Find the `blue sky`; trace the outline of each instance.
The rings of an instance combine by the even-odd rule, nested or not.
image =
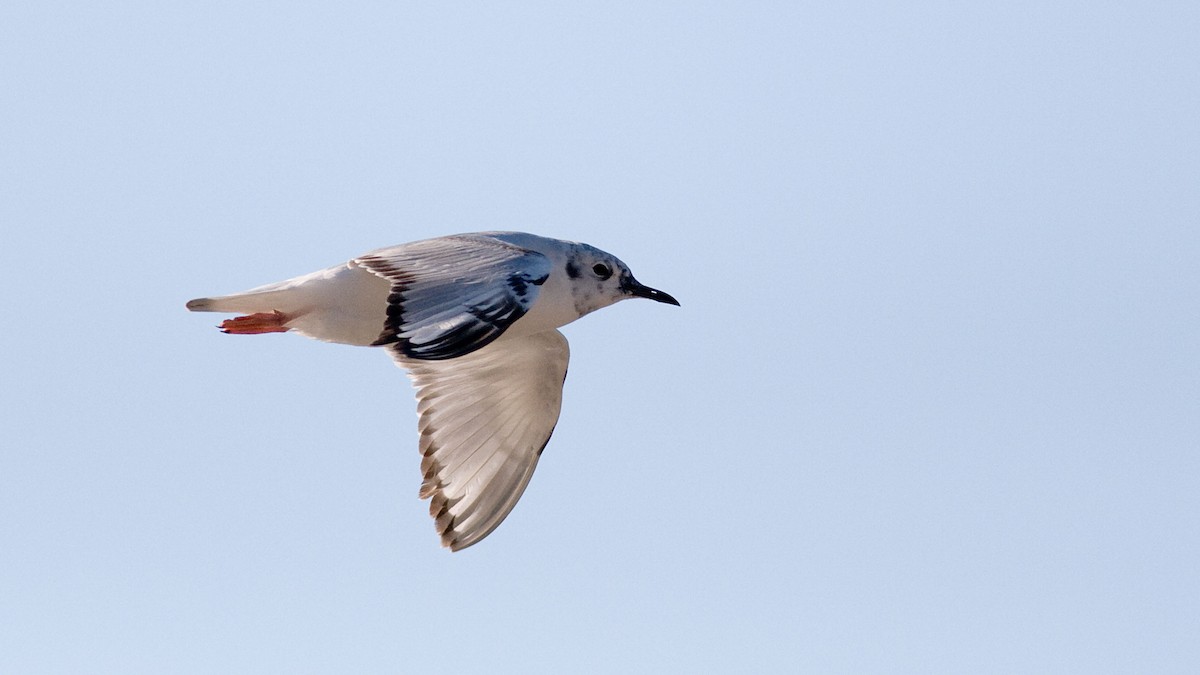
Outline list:
[[[1200,267],[1200,10],[1195,3],[517,3],[426,7],[411,3],[10,3],[0,9],[0,275],[5,332],[0,381],[0,672],[847,672],[1195,672],[1200,665],[1200,519]],[[622,257],[643,282],[676,295],[683,307],[627,302],[566,327],[573,354],[560,424],[520,505],[492,537],[459,554],[442,551],[420,500],[414,405],[408,382],[383,353],[282,336],[224,337],[182,303],[306,273],[378,247],[441,234],[505,228],[588,242]]]

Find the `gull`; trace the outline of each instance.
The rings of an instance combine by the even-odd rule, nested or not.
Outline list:
[[[188,310],[243,314],[219,324],[222,332],[241,335],[292,332],[322,341],[385,348],[396,364],[406,370],[416,390],[422,481],[418,497],[427,499],[442,545],[455,552],[477,543],[496,529],[518,502],[557,423],[569,356],[567,339],[556,329],[589,313],[625,299],[639,297],[679,306],[675,297],[639,283],[620,259],[589,245],[516,232],[484,232],[435,238],[379,249],[330,268],[230,295],[188,301]]]

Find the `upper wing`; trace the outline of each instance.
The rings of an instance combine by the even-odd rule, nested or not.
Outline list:
[[[552,263],[543,255],[487,236],[475,235],[457,235],[421,241],[376,251],[358,258],[353,262],[392,282],[392,291],[388,298],[387,321],[376,345],[396,344],[403,355],[415,359],[439,360],[455,358],[481,348],[500,336],[507,327],[526,313],[536,300],[540,286],[548,277]]]
[[[569,356],[568,342],[557,330],[499,341],[452,361],[410,359],[391,348],[396,364],[407,369],[417,390],[423,481],[419,497],[431,499],[430,509],[443,545],[456,551],[482,540],[500,524],[519,500],[556,425]]]

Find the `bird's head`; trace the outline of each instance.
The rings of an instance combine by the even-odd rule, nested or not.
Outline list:
[[[613,255],[585,244],[576,244],[567,257],[565,270],[571,286],[576,308],[580,316],[626,299],[640,297],[678,306],[679,302],[668,293],[643,285],[635,279],[627,265]]]

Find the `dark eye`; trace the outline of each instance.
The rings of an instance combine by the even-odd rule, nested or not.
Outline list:
[[[612,275],[612,271],[611,267],[603,263],[598,263],[593,266],[592,270],[600,279],[607,279]]]

